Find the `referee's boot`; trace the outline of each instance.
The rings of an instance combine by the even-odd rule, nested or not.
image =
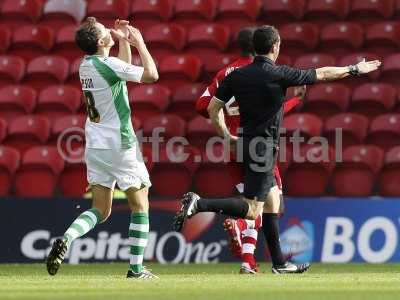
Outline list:
[[[286,264],[280,265],[273,265],[272,268],[272,273],[277,274],[297,274],[306,272],[310,267],[310,264],[308,263],[298,264],[298,265],[288,262],[284,263]]]
[[[52,248],[46,260],[46,264],[48,273],[51,275],[56,275],[57,272],[61,265],[64,260],[65,255],[67,251],[67,245],[65,241],[61,239],[56,239],[53,244]]]
[[[184,194],[182,199],[181,201],[182,205],[180,210],[175,216],[173,222],[173,227],[175,231],[180,232],[182,229],[187,219],[191,218],[193,216],[197,213],[197,202],[200,198],[196,193],[190,192],[185,194]]]

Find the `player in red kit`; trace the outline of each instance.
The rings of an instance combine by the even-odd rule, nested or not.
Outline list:
[[[226,219],[223,224],[230,237],[230,247],[234,255],[242,259],[241,274],[257,274],[257,265],[254,256],[258,235],[258,231],[262,226],[262,213],[255,220],[239,219]],[[220,82],[229,74],[234,70],[252,63],[254,52],[252,44],[254,28],[245,28],[238,33],[238,43],[241,50],[241,57],[223,69],[219,71],[211,83],[201,97],[196,102],[196,111],[207,118],[209,118],[207,109],[209,104],[217,89]],[[237,136],[240,120],[239,109],[234,97],[225,105],[225,120],[230,132]],[[284,106],[284,112],[285,114],[291,110],[300,103],[305,93],[305,87],[300,87],[295,89],[295,97],[287,101]],[[274,173],[277,184],[276,192],[281,203],[279,204],[279,213],[283,213],[282,194],[282,183],[278,167],[279,166],[275,166]],[[237,184],[237,190],[242,193],[242,184]],[[272,257],[274,251],[270,251]]]

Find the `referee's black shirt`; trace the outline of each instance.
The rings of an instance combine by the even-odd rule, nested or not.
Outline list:
[[[315,69],[305,70],[301,70],[285,66],[276,65],[273,61],[264,56],[256,56],[252,64],[237,69],[227,76],[218,88],[215,97],[226,103],[234,96],[239,105],[240,115],[240,125],[243,129],[243,136],[262,136],[266,138],[272,138],[274,143],[278,144],[279,130],[283,114],[283,105],[288,87],[314,84],[317,80]]]

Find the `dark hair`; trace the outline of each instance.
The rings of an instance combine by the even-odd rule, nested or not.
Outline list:
[[[280,41],[280,38],[278,30],[275,27],[271,26],[265,25],[260,27],[254,32],[253,41],[255,52],[260,55],[264,55],[268,54],[271,50],[273,45]]]
[[[256,29],[255,27],[246,27],[242,29],[238,32],[237,39],[237,43],[242,52],[241,55],[243,56],[247,56],[254,55],[253,36]]]
[[[96,18],[92,17],[88,17],[86,20],[79,28],[75,33],[75,41],[78,47],[82,50],[89,55],[94,55],[98,50],[98,42],[100,34],[99,30],[96,27]]]

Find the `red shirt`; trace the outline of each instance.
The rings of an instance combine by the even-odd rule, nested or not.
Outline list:
[[[207,108],[212,98],[216,92],[220,82],[228,75],[233,71],[238,68],[245,66],[253,62],[253,57],[240,58],[224,68],[217,73],[212,82],[206,89],[205,91],[196,102],[196,108],[197,112],[207,118],[209,118]],[[237,135],[237,130],[239,127],[240,121],[240,117],[238,105],[234,98],[226,104],[225,119],[226,123],[229,130],[232,134]],[[301,99],[298,97],[293,97],[284,103],[284,114],[288,113],[291,110],[300,103]],[[280,175],[278,166],[276,164],[274,171],[275,178],[279,187],[282,188],[282,183]]]

